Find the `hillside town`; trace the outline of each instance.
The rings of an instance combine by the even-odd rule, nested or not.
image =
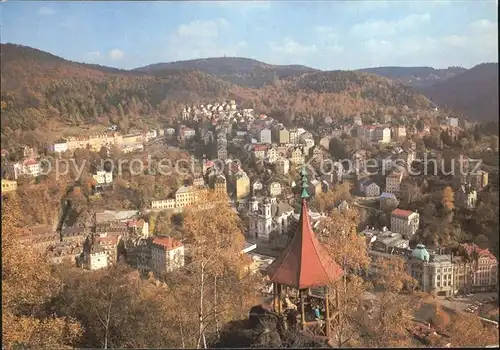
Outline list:
[[[365,238],[370,265],[361,275],[369,281],[378,280],[384,273],[379,260],[398,256],[405,261],[407,273],[417,281],[416,290],[433,295],[444,303],[465,298],[459,309],[482,317],[480,305],[490,305],[489,293],[498,291],[498,261],[491,251],[468,241],[454,247],[422,244],[422,214],[410,204],[415,200],[415,188],[448,188],[454,191],[454,206],[473,214],[481,192],[489,187],[488,171],[473,169],[472,161],[460,154],[452,160],[464,170],[449,176],[437,164],[442,162],[443,154],[422,146],[418,147],[411,136],[426,137],[437,128],[453,139],[463,131],[457,118],[443,118],[440,125],[429,125],[421,120],[418,128],[405,125],[402,116],[394,126],[391,116],[385,115],[367,125],[357,116],[345,121],[334,121],[327,116],[321,121],[291,128],[268,116],[249,109],[240,109],[234,101],[186,107],[179,113],[179,123],[161,129],[122,135],[115,125],[106,133],[84,137],[67,137],[41,151],[25,146],[16,158],[2,150],[4,169],[1,195],[16,194],[18,181],[31,182],[48,174],[46,164],[65,158],[70,160],[75,151],[83,149],[109,156],[116,148],[124,155],[143,160],[149,154],[163,150],[186,152],[193,164],[179,186],[164,197],[154,197],[142,206],[132,210],[120,208],[95,209],[94,213],[83,222],[68,223],[71,201],[67,200],[55,224],[27,226],[23,229],[21,243],[41,253],[53,264],[69,263],[85,270],[102,270],[124,261],[143,276],[152,276],[160,281],[168,274],[184,267],[190,248],[177,236],[157,231],[157,218],[162,215],[182,216],[186,208],[196,205],[211,207],[205,201],[210,190],[225,197],[245,225],[246,242],[240,252],[248,257],[248,268],[251,273],[266,276],[275,264],[284,264],[283,257],[289,249],[304,250],[300,243],[293,243],[295,238],[304,233],[303,220],[309,222],[311,233],[318,231],[329,210],[344,212],[353,208],[363,213],[357,232]],[[91,175],[93,197],[113,192],[121,170],[96,167]],[[346,159],[332,158],[336,145],[347,137],[356,139],[356,147],[345,154]],[[277,284],[264,280],[261,287],[263,295],[276,295]],[[432,174],[414,172],[423,160],[435,163]],[[300,191],[310,204],[301,208],[296,201]],[[486,295],[478,305],[471,297],[476,295]],[[330,202],[328,194],[344,190]],[[285,280],[281,283],[292,286],[302,282]],[[315,257],[302,256],[309,261],[314,261]]]

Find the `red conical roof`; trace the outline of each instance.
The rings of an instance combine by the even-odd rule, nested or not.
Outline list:
[[[342,268],[334,262],[320,242],[316,238],[310,223],[307,207],[306,199],[302,199],[301,215],[299,221],[298,230],[287,247],[283,252],[267,269],[271,282],[280,284],[300,289],[305,289],[317,286],[326,286],[331,282],[337,280],[343,273]]]

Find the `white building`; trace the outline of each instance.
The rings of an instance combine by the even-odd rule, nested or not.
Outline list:
[[[418,229],[419,225],[419,213],[400,209],[394,209],[391,214],[391,232],[399,233],[404,236],[409,237],[414,235]]]
[[[68,151],[68,146],[67,142],[63,141],[65,142],[59,142],[55,143],[53,147],[53,151],[56,153],[62,153]]]
[[[375,127],[374,137],[374,141],[381,143],[389,143],[391,140],[391,132],[390,128],[386,127],[377,127],[376,129]]]
[[[289,140],[290,144],[297,144],[299,141],[299,132],[295,129],[293,129],[289,131]]]
[[[266,157],[268,162],[271,164],[274,164],[279,158],[279,153],[276,147],[270,147],[267,151]]]
[[[402,139],[406,137],[406,127],[404,126],[395,126],[393,130],[393,135],[395,139]]]
[[[380,188],[373,180],[369,180],[364,186],[364,193],[366,197],[372,197],[379,196],[380,194]]]
[[[180,242],[168,237],[154,237],[151,249],[151,271],[153,271],[157,277],[160,277],[166,273],[173,271],[184,266],[184,245]]]
[[[277,203],[269,198],[265,198],[260,202],[254,195],[249,202],[249,208],[248,212],[249,222],[249,236],[265,241],[269,241],[271,232],[276,232],[281,235],[288,232],[291,217],[293,216],[294,210],[288,203]]]
[[[258,136],[259,142],[265,144],[269,144],[272,142],[271,135],[271,130],[266,128],[264,128],[258,132]]]
[[[96,174],[92,175],[94,180],[96,181],[98,185],[100,185],[111,184],[113,180],[113,176],[112,172],[105,171],[103,170],[99,170],[101,171],[97,171]]]
[[[269,192],[270,196],[275,197],[281,195],[282,187],[281,189],[281,184],[278,182],[273,182],[269,184]]]
[[[36,177],[40,175],[41,173],[41,163],[33,159],[27,159],[27,160],[13,164],[12,167],[14,178],[15,179],[17,180],[19,176],[29,176]]]
[[[97,245],[93,245],[90,252],[87,256],[87,259],[86,268],[90,270],[97,270],[105,268],[109,267],[108,266],[109,261],[109,257],[105,249]]]
[[[445,121],[445,124],[449,126],[456,127],[458,127],[459,122],[458,118],[454,117],[447,117]]]
[[[169,199],[167,199],[155,200],[151,202],[151,208],[154,209],[163,209],[161,210],[170,209],[175,209],[176,205],[175,199],[171,198]]]
[[[276,166],[275,168],[277,173],[285,175],[288,174],[290,167],[290,162],[289,160],[285,158],[281,158],[276,162]]]

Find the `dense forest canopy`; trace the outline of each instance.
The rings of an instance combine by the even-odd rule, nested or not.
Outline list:
[[[427,110],[431,105],[427,99],[412,89],[378,76],[366,73],[337,71],[308,73],[280,78],[276,77],[271,84],[258,89],[242,87],[203,72],[190,70],[156,70],[153,75],[135,71],[123,71],[110,68],[71,62],[39,50],[11,44],[2,44],[1,100],[2,118],[2,147],[15,140],[29,144],[51,143],[61,128],[80,127],[97,124],[107,126],[112,123],[141,128],[161,125],[177,118],[185,103],[200,103],[234,99],[239,103],[269,114],[323,116],[327,114],[340,118],[366,112],[375,113],[381,110],[406,106],[419,110]]]

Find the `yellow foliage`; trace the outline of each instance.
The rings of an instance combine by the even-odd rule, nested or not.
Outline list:
[[[42,258],[28,249],[23,249],[19,242],[19,229],[17,225],[19,217],[19,207],[16,198],[11,198],[2,200],[2,325],[3,345],[10,348],[16,344],[22,344],[27,347],[42,348],[53,348],[68,347],[80,334],[80,326],[74,320],[46,315],[42,312],[44,303],[48,302],[60,288],[60,283],[51,273],[50,268]]]

